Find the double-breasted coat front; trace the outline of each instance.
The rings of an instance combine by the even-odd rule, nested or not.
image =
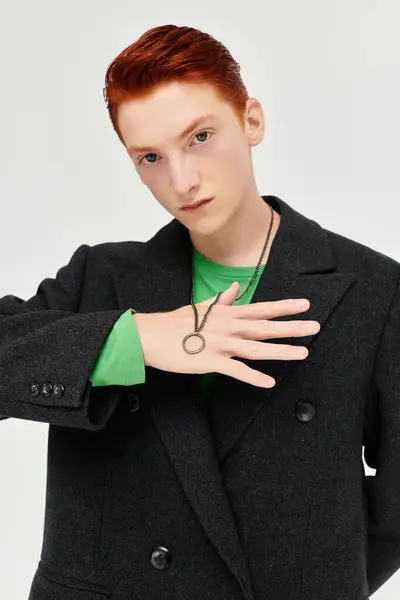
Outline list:
[[[148,241],[109,242],[90,247],[84,243],[55,277],[42,280],[35,295],[26,301],[10,294],[0,299],[0,413],[3,418],[18,418],[49,423],[46,501],[43,546],[34,571],[29,600],[365,600],[400,568],[400,264],[394,259],[325,228],[275,196],[263,196],[282,217],[252,303],[289,298],[309,298],[311,309],[294,317],[320,322],[318,334],[276,341],[307,346],[310,354],[303,360],[241,360],[275,378],[277,384],[268,390],[219,374],[206,407],[197,375],[173,373],[146,367],[146,382],[140,385],[92,387],[88,378],[99,352],[115,321],[130,307],[143,313],[170,311],[189,304],[192,284],[191,245],[188,230],[174,218]],[[363,446],[365,462],[377,472],[366,476],[363,463]]]

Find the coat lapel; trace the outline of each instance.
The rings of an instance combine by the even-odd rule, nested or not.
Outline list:
[[[338,272],[326,232],[318,223],[306,217],[278,198],[272,196],[266,197],[271,205],[281,212],[281,222],[271,248],[267,263],[254,294],[251,303],[279,300],[289,298],[307,298],[310,302],[310,308],[306,312],[276,318],[275,321],[298,320],[317,320],[321,326],[320,333],[299,337],[280,338],[272,341],[281,344],[304,346],[311,352],[313,341],[323,330],[324,324],[338,303],[347,292],[356,280],[356,274],[352,272]],[[210,419],[216,452],[220,466],[225,459],[265,404],[271,401],[282,380],[295,368],[303,368],[302,364],[307,362],[307,358],[303,360],[276,360],[254,361],[242,359],[245,364],[270,375],[276,380],[275,386],[269,389],[252,386],[230,377],[219,375],[208,402]]]
[[[247,364],[274,377],[277,383],[272,389],[259,388],[229,377],[219,374],[209,400],[209,414],[207,415],[197,375],[172,373],[146,367],[146,382],[141,393],[151,407],[154,420],[185,492],[205,531],[240,584],[247,599],[252,599],[251,583],[245,555],[242,548],[221,476],[220,466],[266,402],[270,401],[283,378],[295,367],[300,368],[302,361],[252,361],[241,359]],[[342,273],[335,271],[335,263],[326,234],[319,224],[303,215],[275,196],[262,196],[281,216],[281,222],[272,244],[268,260],[251,302],[307,297],[311,305],[309,311],[294,316],[282,317],[275,320],[308,319],[317,320],[323,326],[334,308],[355,281],[355,274],[350,272]],[[114,255],[114,278],[119,307],[147,313],[171,311],[190,304],[192,281],[192,248],[188,230],[174,218],[138,249],[136,245],[122,247]],[[317,335],[298,338],[279,338],[276,342],[310,346]]]

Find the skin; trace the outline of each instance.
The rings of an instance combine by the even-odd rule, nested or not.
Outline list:
[[[259,144],[264,136],[265,125],[262,106],[256,98],[248,98],[242,124],[230,104],[219,97],[211,85],[203,83],[170,82],[158,88],[145,98],[126,101],[119,108],[118,125],[128,153],[142,182],[162,206],[188,229],[194,247],[209,260],[232,266],[255,266],[258,262],[266,237],[271,218],[271,211],[258,192],[254,176],[251,152],[251,147]],[[181,211],[182,205],[209,197],[215,197],[210,204],[194,212]],[[262,262],[267,262],[270,247],[280,223],[280,215],[274,210],[274,223],[269,243]],[[210,114],[215,115],[204,120],[183,138],[178,138],[182,131],[198,117]],[[139,152],[131,146],[147,147]]]

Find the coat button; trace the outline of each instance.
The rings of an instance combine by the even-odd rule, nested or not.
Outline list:
[[[160,546],[152,550],[151,559],[151,563],[153,567],[159,570],[166,569],[169,565],[171,561],[171,555],[167,548]]]
[[[140,405],[140,400],[137,394],[133,393],[128,393],[127,395],[127,399],[129,407],[129,412],[134,412],[138,410]]]
[[[57,382],[54,386],[53,390],[53,394],[56,398],[60,398],[64,393],[65,389],[63,385],[58,383]]]
[[[35,382],[31,382],[29,385],[29,393],[31,396],[35,396],[39,395],[40,391],[40,386],[39,384]]]
[[[50,383],[44,383],[42,387],[42,395],[43,397],[47,397],[51,395],[53,388],[52,384]]]
[[[308,422],[314,417],[315,413],[315,407],[311,402],[307,401],[300,401],[296,407],[296,416],[300,422]]]

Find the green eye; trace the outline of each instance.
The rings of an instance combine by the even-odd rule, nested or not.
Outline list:
[[[197,133],[195,137],[197,138],[197,136],[203,136],[203,135],[207,136],[208,132],[204,131],[205,132],[201,132]],[[202,140],[198,140],[201,141],[205,141],[204,139]]]
[[[145,159],[149,160],[146,158],[150,156],[156,157],[157,155],[154,153],[150,153],[146,155],[141,159],[140,163],[141,162]],[[151,163],[156,162],[151,160],[149,162]]]

